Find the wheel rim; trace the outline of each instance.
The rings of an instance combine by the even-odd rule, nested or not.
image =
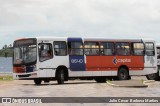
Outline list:
[[[125,73],[123,72],[121,72],[120,75],[121,79],[125,79],[126,77]]]
[[[129,75],[127,69],[125,68],[120,68],[119,72],[118,73],[119,80],[127,80]]]

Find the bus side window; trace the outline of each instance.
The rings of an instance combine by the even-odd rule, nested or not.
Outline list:
[[[99,44],[99,42],[96,42],[92,41],[94,42],[88,41],[87,40],[84,44],[84,51],[85,55],[90,55],[95,56],[100,55]]]
[[[147,43],[149,42],[145,43],[145,52],[147,56],[154,56],[155,54],[154,48],[154,44],[152,43]]]
[[[115,54],[114,51],[115,53],[114,47],[114,43],[112,42],[101,42],[100,51],[101,49],[101,55],[110,55],[110,56]]]
[[[65,41],[55,41],[54,44],[54,52],[56,56],[66,56],[67,54],[67,46]]]
[[[130,55],[130,47],[129,43],[125,42],[117,42],[116,45],[116,49],[117,55],[127,55],[125,56]]]
[[[142,56],[144,55],[144,44],[142,43],[133,43],[132,45],[133,51],[133,55],[137,55]]]
[[[72,42],[68,42],[68,49],[69,55],[83,55],[83,43],[81,42],[74,41]]]
[[[49,59],[53,58],[52,45],[53,44],[47,43],[42,43],[40,44],[39,45],[39,59],[41,62]]]

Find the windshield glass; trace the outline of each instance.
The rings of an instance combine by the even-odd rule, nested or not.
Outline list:
[[[29,44],[31,43],[25,44],[27,43],[20,45],[22,44],[16,45],[14,47],[14,58],[13,63],[17,65],[24,64],[30,64],[34,62],[36,62],[37,57],[36,54],[36,43],[35,42],[33,43]],[[18,41],[15,43],[16,44]]]

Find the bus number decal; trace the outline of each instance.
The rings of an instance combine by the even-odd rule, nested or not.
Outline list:
[[[71,63],[83,63],[83,59],[71,59]]]

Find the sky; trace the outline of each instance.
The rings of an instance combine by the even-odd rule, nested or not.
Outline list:
[[[151,38],[155,39],[157,43],[160,43],[160,0],[0,0],[0,49],[6,44],[13,44],[13,41],[19,38],[45,36],[72,37],[76,36],[81,37],[94,37],[117,38],[130,38]]]

